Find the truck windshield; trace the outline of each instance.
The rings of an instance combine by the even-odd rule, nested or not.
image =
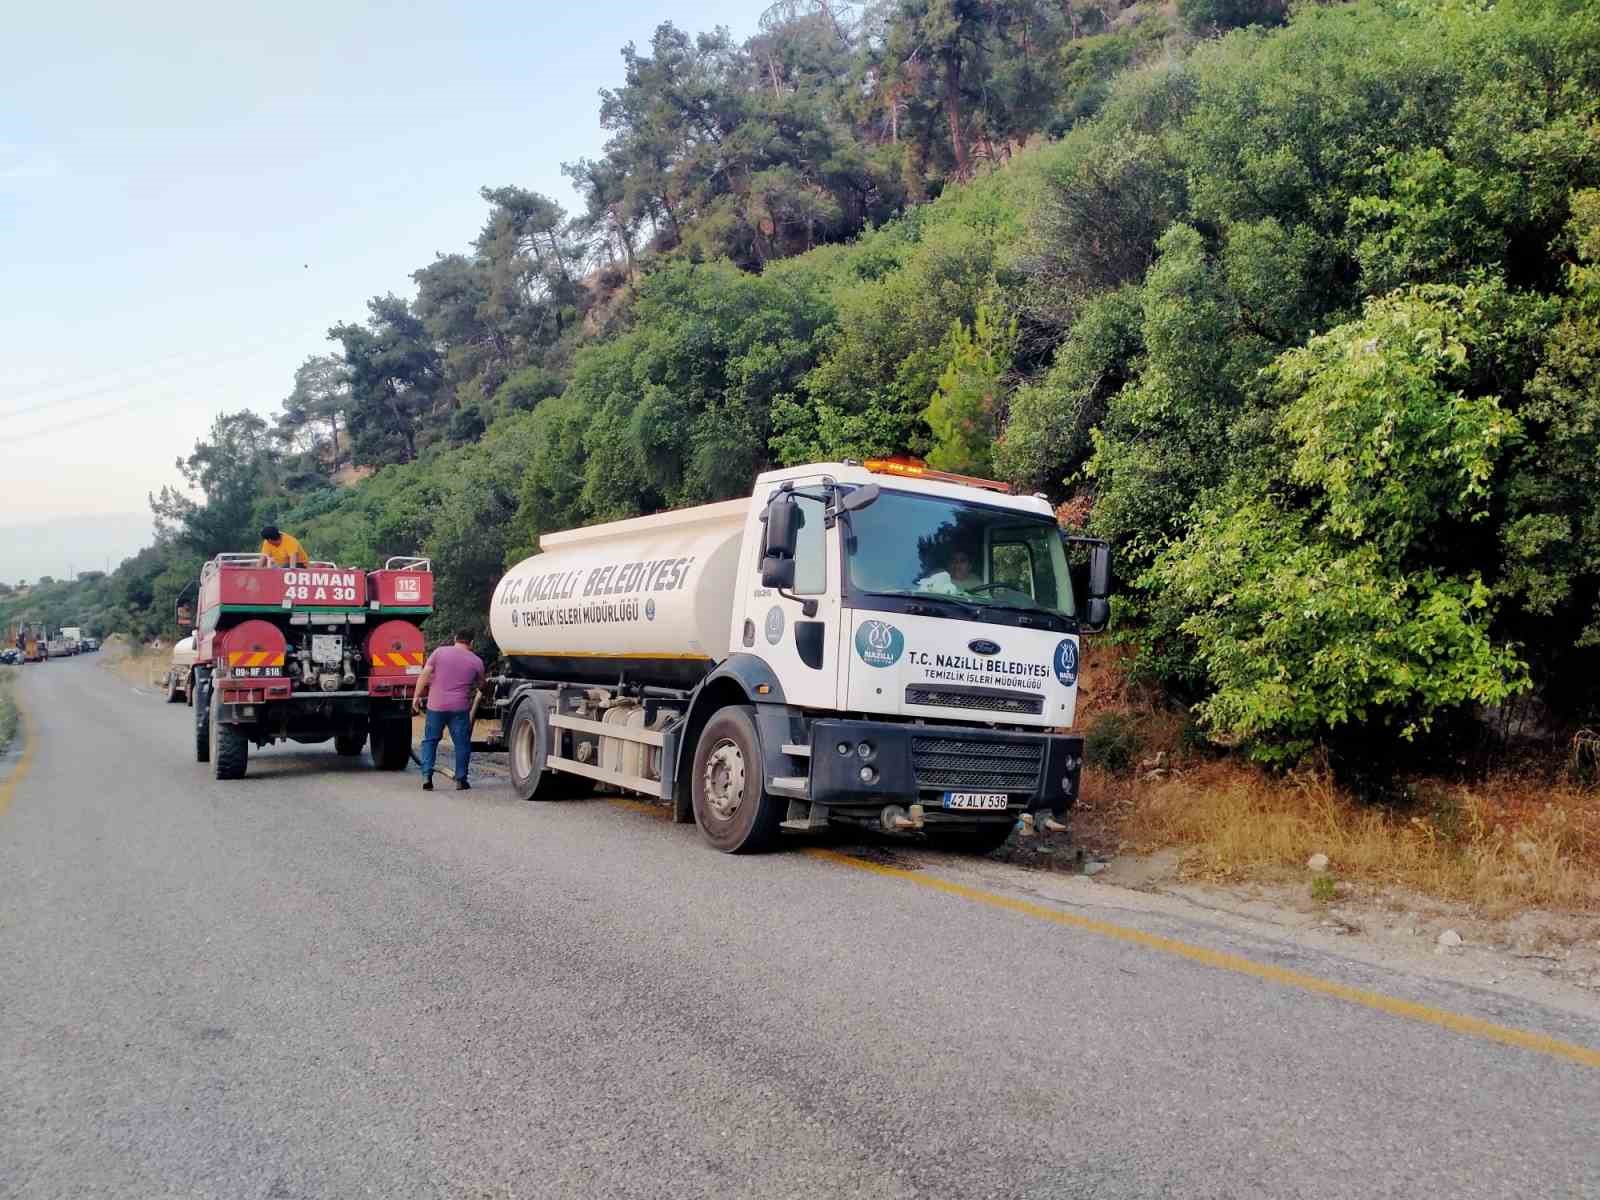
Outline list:
[[[885,490],[876,502],[850,515],[850,536],[846,540],[850,582],[855,589],[880,595],[946,597],[961,604],[1047,612],[1062,617],[1074,616],[1075,606],[1059,529],[1050,518],[932,496]]]

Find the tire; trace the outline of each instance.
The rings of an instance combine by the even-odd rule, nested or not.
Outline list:
[[[186,679],[184,690],[185,704],[191,708],[195,706],[195,675],[193,671],[190,671]]]
[[[236,780],[244,777],[248,766],[249,744],[245,735],[238,727],[225,724],[220,720],[220,697],[215,697],[212,703],[209,723],[211,731],[211,754],[214,776],[218,780]]]
[[[545,766],[551,743],[548,709],[543,699],[537,696],[529,696],[519,703],[512,716],[506,739],[511,780],[514,793],[524,801],[554,799],[555,789],[550,786],[550,778]]]
[[[992,854],[1008,841],[1015,827],[1014,821],[981,824],[975,829],[952,830],[924,829],[927,844],[942,850],[980,855]]]
[[[197,763],[209,763],[211,759],[210,736],[210,715],[209,694],[198,698],[194,703],[195,753]]]
[[[354,757],[361,754],[367,742],[367,736],[365,732],[348,734],[337,734],[334,738],[335,752],[342,757]]]
[[[409,761],[411,750],[411,722],[408,716],[384,718],[373,722],[370,739],[370,750],[372,765],[379,770],[393,772],[403,770]]]
[[[724,853],[757,853],[771,848],[778,838],[780,824],[787,807],[786,802],[765,792],[763,758],[751,706],[729,706],[716,712],[702,730],[694,754],[691,788],[694,817],[707,841]]]
[[[166,684],[165,701],[169,704],[179,703],[181,696],[177,683],[176,676],[173,672],[169,671]]]

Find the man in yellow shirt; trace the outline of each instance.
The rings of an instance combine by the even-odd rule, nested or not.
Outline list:
[[[277,527],[268,525],[261,530],[262,541],[259,553],[269,560],[269,565],[282,568],[301,567],[309,565],[309,558],[301,545],[293,535],[282,533]]]

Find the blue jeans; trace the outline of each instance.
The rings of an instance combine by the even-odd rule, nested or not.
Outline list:
[[[426,714],[425,732],[420,754],[421,773],[425,778],[431,777],[434,771],[438,746],[445,729],[449,729],[454,749],[455,779],[465,781],[468,777],[471,748],[471,723],[469,710],[443,711],[429,709]]]

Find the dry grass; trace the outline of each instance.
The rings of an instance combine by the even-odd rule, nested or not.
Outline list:
[[[103,669],[110,671],[129,683],[146,688],[158,688],[163,686],[171,655],[171,646],[165,646],[159,651],[115,633],[103,641],[101,650],[96,655],[98,665]]]
[[[1182,735],[1187,719],[1164,705],[1159,695],[1127,683],[1126,652],[1103,644],[1087,653],[1081,679],[1079,727],[1092,729],[1100,714],[1116,713],[1131,721],[1140,742],[1134,769],[1115,774],[1088,764],[1075,829],[1093,849],[1129,849],[1143,853],[1177,849],[1185,876],[1219,881],[1306,878],[1306,860],[1316,852],[1329,855],[1331,873],[1338,879],[1409,889],[1440,899],[1463,902],[1491,917],[1534,906],[1586,912],[1600,910],[1600,789],[1593,785],[1600,744],[1575,741],[1570,761],[1549,764],[1563,782],[1508,774],[1468,784],[1427,778],[1411,781],[1416,801],[1400,809],[1360,803],[1340,790],[1324,768],[1277,776],[1241,760],[1199,761],[1185,757]]]
[[[1220,881],[1304,872],[1310,854],[1328,854],[1331,872],[1340,878],[1409,888],[1431,896],[1468,903],[1492,916],[1531,906],[1587,911],[1600,908],[1600,791],[1500,777],[1477,785],[1422,782],[1416,805],[1397,811],[1358,803],[1341,793],[1323,770],[1280,779],[1238,763],[1216,763],[1135,787],[1136,794],[1122,811],[1121,834],[1136,850],[1182,847],[1186,874]]]

